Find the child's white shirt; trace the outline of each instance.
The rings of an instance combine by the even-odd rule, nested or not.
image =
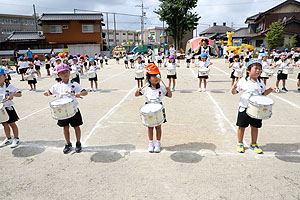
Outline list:
[[[92,71],[96,72],[98,71],[96,70],[101,68],[97,65],[90,65],[88,69],[88,71]]]
[[[134,64],[135,70],[135,71],[144,70],[145,70],[145,64],[143,63],[136,63]]]
[[[262,61],[262,69],[269,69],[271,65],[270,62],[266,61]]]
[[[244,92],[243,93],[240,98],[239,105],[240,107],[244,108],[244,109],[248,107],[249,98],[253,95],[261,95],[265,92],[266,88],[266,87],[263,81],[262,80],[254,82],[250,80],[250,77],[248,77],[247,80],[245,78],[241,78],[237,85],[237,87],[236,91],[240,93],[240,92]],[[241,112],[244,110],[240,110]]]
[[[160,87],[157,89],[155,89],[150,86],[144,88],[141,92],[141,94],[145,96],[146,100],[146,103],[155,102],[161,103],[162,102],[162,98],[167,95],[167,91],[165,87],[164,86],[160,84]]]
[[[49,92],[53,95],[58,94],[60,96],[68,94],[66,93],[68,92],[74,94],[79,93],[83,91],[85,91],[84,90],[81,85],[74,81],[69,80],[68,84],[66,84],[61,81],[61,82],[54,85],[49,89]],[[75,96],[68,96],[73,99],[73,102],[76,108],[77,108],[78,104],[78,102]]]
[[[42,65],[41,64],[40,60],[35,60],[34,63],[34,65],[38,66]]]
[[[287,68],[289,64],[289,61],[287,60],[284,61],[280,60],[276,62],[276,65],[278,65],[278,70],[281,71],[285,68]]]
[[[29,62],[27,61],[20,61],[18,62],[19,68],[20,69],[28,68],[29,64]]]
[[[233,70],[240,69],[242,64],[239,62],[234,62],[233,65],[232,69],[233,67]]]
[[[29,67],[26,72],[27,74],[32,75],[33,78],[36,78],[36,75],[33,73],[37,72],[34,68],[30,69]]]
[[[173,63],[168,62],[167,65],[167,70],[172,71],[176,71],[176,67],[177,67],[180,65],[175,62]]]
[[[11,84],[4,83],[3,87],[0,87],[0,100],[2,101],[7,99],[10,95],[11,94],[21,93],[21,91],[17,88]],[[14,102],[11,100],[4,102],[3,105],[5,107],[10,107],[14,105]]]
[[[210,63],[209,61],[202,61],[202,60],[196,63],[198,64],[195,65],[199,66],[199,70],[204,68],[208,68],[208,67]]]

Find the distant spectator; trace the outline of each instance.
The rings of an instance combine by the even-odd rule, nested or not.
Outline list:
[[[13,59],[14,57],[14,65],[16,66],[16,70],[18,74],[19,73],[18,68],[18,63],[20,55],[18,50],[14,50]]]
[[[28,57],[28,61],[32,62],[33,61],[32,52],[30,49],[29,47],[26,53],[27,57]]]

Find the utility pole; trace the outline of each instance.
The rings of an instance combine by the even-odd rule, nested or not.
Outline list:
[[[108,17],[108,13],[106,13],[107,29],[107,38],[106,36],[107,40],[107,45],[110,52],[109,36],[109,30]]]
[[[134,7],[140,7],[142,11],[141,20],[141,41],[143,46],[144,44],[144,23],[145,25],[144,21],[144,18],[146,14],[146,12],[144,12],[145,7],[144,9],[144,7],[143,0],[142,0],[142,4],[141,5],[137,5]]]
[[[116,39],[116,26],[115,13],[113,14],[114,18],[114,42],[115,46],[117,46]]]
[[[36,13],[35,4],[33,4],[33,9],[35,21],[36,31],[38,31],[37,18]]]

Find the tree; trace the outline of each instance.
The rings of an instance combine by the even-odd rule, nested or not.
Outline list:
[[[266,39],[269,49],[274,49],[280,45],[284,39],[284,35],[283,32],[284,26],[282,25],[280,20],[276,21],[278,22],[274,22],[270,25],[269,29],[270,29],[268,33],[266,35]]]
[[[291,47],[295,47],[297,44],[297,34],[294,34],[291,39],[290,45]]]
[[[160,20],[166,22],[168,26],[167,31],[169,36],[171,36],[174,38],[175,46],[176,49],[182,48],[181,41],[182,40],[184,35],[187,31],[191,31],[195,29],[198,25],[198,21],[200,18],[197,13],[192,13],[191,10],[197,6],[197,2],[198,0],[159,0],[161,2],[159,6],[159,9],[154,11],[155,13],[159,15]]]

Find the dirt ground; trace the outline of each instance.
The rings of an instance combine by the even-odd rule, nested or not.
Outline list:
[[[15,149],[8,147],[0,148],[0,199],[105,199],[274,199],[300,199],[300,127],[299,120],[300,104],[296,84],[296,73],[290,75],[287,84],[288,93],[272,93],[269,97],[275,101],[272,118],[263,121],[263,128],[259,130],[258,143],[265,153],[260,156],[247,148],[244,154],[236,153],[236,121],[239,97],[230,93],[231,81],[228,76],[231,71],[222,59],[212,59],[214,64],[211,68],[207,92],[198,92],[197,68],[186,68],[185,61],[181,60],[176,88],[171,99],[167,98],[163,100],[166,110],[168,122],[163,125],[162,152],[158,154],[151,154],[147,152],[148,143],[147,128],[142,125],[138,110],[144,103],[144,97],[135,97],[136,84],[134,70],[126,70],[122,64],[117,65],[114,60],[110,60],[108,65],[98,72],[100,92],[92,92],[78,102],[85,124],[81,127],[82,133],[83,152],[64,155],[62,151],[65,143],[62,130],[50,116],[49,102],[55,97],[44,97],[42,92],[55,83],[54,77],[45,77],[46,69],[42,68],[43,77],[38,80],[37,92],[28,91],[29,87],[26,82],[20,82],[17,74],[12,76],[12,83],[23,91],[23,97],[14,99],[15,107],[20,119],[17,123],[20,130],[21,145]],[[89,81],[84,76],[81,80],[83,88],[89,88]],[[247,128],[245,136],[245,143],[250,145],[250,133]],[[275,84],[276,75],[268,81],[267,87]],[[165,68],[161,69],[163,80],[167,83]],[[73,147],[75,143],[75,131],[71,130]],[[0,140],[4,139],[3,127],[1,130]]]

